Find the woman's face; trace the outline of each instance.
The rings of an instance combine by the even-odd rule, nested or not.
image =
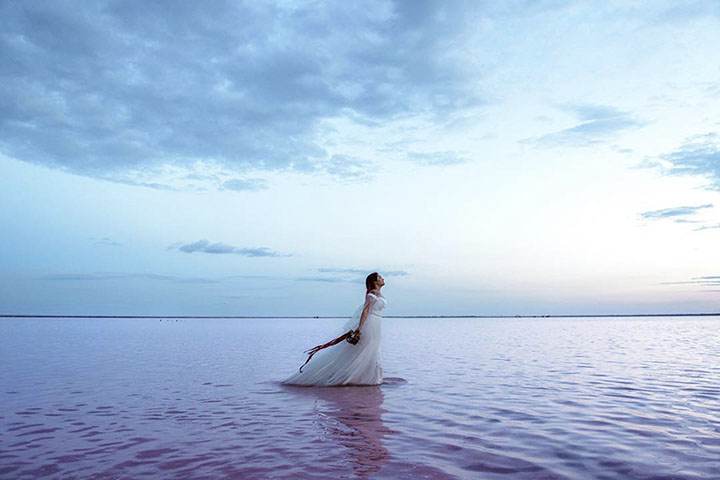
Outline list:
[[[377,288],[384,286],[385,282],[383,277],[382,276],[378,274],[378,275],[377,279],[375,283]]]

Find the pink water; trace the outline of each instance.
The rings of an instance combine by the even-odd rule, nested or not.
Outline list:
[[[252,478],[345,478],[406,479],[427,478],[581,479],[720,478],[720,318],[512,319],[390,319],[384,319],[383,359],[386,383],[377,387],[314,388],[284,387],[277,383],[304,362],[301,351],[328,339],[344,319],[200,319],[194,320],[118,319],[0,319],[0,478]]]

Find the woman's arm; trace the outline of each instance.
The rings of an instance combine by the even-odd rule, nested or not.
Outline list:
[[[360,331],[366,320],[372,306],[376,302],[376,298],[367,294],[366,302],[361,315],[359,325],[357,331]]]

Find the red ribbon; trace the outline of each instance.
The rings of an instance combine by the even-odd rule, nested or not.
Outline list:
[[[316,346],[303,352],[304,353],[310,353],[305,363],[298,369],[302,372],[302,368],[308,363],[315,353],[323,349],[337,344],[348,338],[352,334],[353,330],[351,330],[339,337],[324,344]]]

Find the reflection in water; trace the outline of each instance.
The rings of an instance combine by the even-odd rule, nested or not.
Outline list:
[[[365,478],[379,471],[383,465],[387,463],[390,457],[388,451],[383,444],[383,436],[394,432],[383,424],[381,414],[387,412],[382,407],[384,397],[380,386],[352,386],[348,387],[289,387],[292,391],[316,397],[315,411],[318,415],[320,424],[331,437],[336,439],[340,445],[347,447],[347,453],[351,460],[354,473],[358,478]]]

